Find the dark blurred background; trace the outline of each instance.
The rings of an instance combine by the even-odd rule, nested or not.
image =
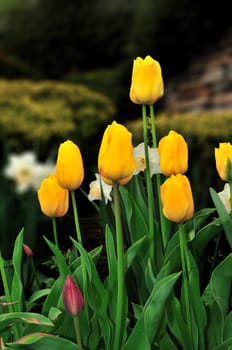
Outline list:
[[[231,25],[230,1],[201,0],[106,0],[32,0],[0,0],[0,73],[2,77],[13,78],[26,77],[32,79],[51,79],[90,83],[91,77],[83,74],[87,72],[104,70],[103,75],[99,74],[97,83],[92,76],[92,84],[95,88],[108,94],[117,105],[119,117],[124,119],[133,118],[137,110],[126,101],[130,82],[132,60],[138,56],[144,57],[149,54],[161,63],[165,80],[182,72],[191,62],[208,48],[214,48],[216,43],[228,30]],[[110,80],[115,76],[115,81]]]

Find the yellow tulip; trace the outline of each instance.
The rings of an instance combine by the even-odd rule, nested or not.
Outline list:
[[[172,130],[171,130],[168,135],[162,138],[159,142],[158,147],[158,151],[160,158],[160,168],[162,173],[167,176],[178,174],[183,174],[187,171],[188,165],[188,148],[187,144],[182,135]]]
[[[194,205],[191,187],[188,178],[184,175],[178,174],[176,175],[171,175],[161,186],[161,199],[163,207],[163,213],[165,217],[171,221],[178,223],[183,222],[189,219],[193,216],[194,210]]]
[[[82,157],[79,148],[76,144],[69,140],[67,140],[59,146],[58,154],[57,158],[56,167],[56,178],[59,185],[64,188],[70,190],[74,190],[80,187],[83,181],[84,177],[84,170]]]
[[[41,210],[45,215],[52,218],[65,216],[64,215],[67,213],[69,204],[69,194],[67,190],[59,186],[56,180],[55,175],[50,175],[43,180],[37,192]]]
[[[132,134],[128,131],[126,127],[113,121],[113,123],[107,127],[104,133],[101,144],[98,157],[98,164],[99,172],[102,178],[105,183],[111,185],[112,181],[116,181],[118,184],[123,185],[125,184],[132,178],[135,167],[135,161],[133,155]]]
[[[219,144],[219,148],[215,148],[215,152],[216,168],[221,179],[228,182],[232,181],[232,145],[228,142],[224,142],[226,143],[221,143]]]
[[[130,98],[133,103],[140,104],[152,104],[162,97],[164,93],[164,87],[161,69],[159,62],[155,60],[149,55],[144,58],[138,57],[134,60],[133,66],[131,83],[130,92]]]

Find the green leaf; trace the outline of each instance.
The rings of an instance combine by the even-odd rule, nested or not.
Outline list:
[[[124,187],[120,187],[120,192],[124,206],[125,210],[125,215],[130,233],[130,242],[134,242],[138,240],[146,235],[148,235],[147,214],[147,209],[145,213],[143,213],[137,202],[136,203],[133,197]]]
[[[167,310],[168,326],[171,332],[175,337],[178,341],[181,347],[181,349],[192,350],[193,350],[193,345],[189,335],[188,329],[183,317],[182,309],[181,305],[179,301],[174,294],[175,293],[171,293],[170,297],[167,304]]]
[[[42,313],[46,315],[48,315],[51,307],[57,307],[61,301],[61,296],[63,291],[64,283],[65,283],[66,275],[60,275],[56,280],[53,285],[50,292],[47,297],[43,305]]]
[[[60,250],[57,248],[55,244],[50,241],[45,237],[44,238],[45,240],[48,245],[52,251],[56,258],[57,266],[58,264],[59,273],[66,276],[70,274],[71,276],[71,272],[67,265],[64,257]]]
[[[95,265],[85,249],[76,241],[71,237],[73,243],[79,251],[82,256],[84,262],[87,269],[88,276],[89,280],[88,293],[88,302],[90,306],[95,313],[98,319],[104,339],[106,344],[110,344],[112,328],[111,323],[108,316],[108,306],[109,296],[107,291],[104,287],[101,281],[99,276]]]
[[[10,327],[11,327],[13,323],[25,323],[32,324],[37,326],[41,326],[52,327],[54,326],[52,322],[46,317],[42,315],[37,313],[17,312],[14,312],[10,313],[0,314],[0,332],[2,332],[5,328]]]
[[[212,347],[212,350],[231,350],[232,348],[232,338],[230,338],[226,340],[222,343],[217,346],[216,345],[213,349]]]
[[[204,332],[207,324],[207,320],[206,311],[203,303],[201,298],[200,289],[200,285],[198,268],[192,255],[190,253],[190,265],[189,288],[189,294],[191,306],[193,313],[192,317],[194,317],[194,321],[195,320],[198,333],[199,343],[197,347],[197,349],[205,349],[205,343]],[[198,340],[195,334],[194,340],[196,341]]]
[[[175,284],[181,273],[175,273],[170,275],[163,278],[155,283],[153,290],[144,307],[142,312],[131,333],[123,349],[123,350],[146,349],[150,349],[150,344],[154,342],[156,338],[165,310],[165,304],[168,297],[172,289]]]
[[[225,322],[223,333],[223,337],[225,341],[226,340],[230,338],[232,338],[232,310],[227,316]]]
[[[15,241],[12,260],[13,268],[13,272],[14,270],[11,288],[11,301],[16,302],[13,307],[15,311],[22,311],[23,297],[23,288],[21,278],[21,266],[22,262],[23,244],[23,239],[24,229],[22,229],[18,235]]]
[[[208,340],[208,343],[211,348],[222,343],[223,339],[224,326],[229,309],[231,294],[232,268],[232,254],[230,254],[216,267],[211,276],[210,282],[204,292],[202,297],[205,304],[206,309],[207,313],[207,331],[206,336]]]
[[[109,272],[108,283],[111,290],[113,285],[114,287],[115,282],[117,279],[117,259],[115,249],[115,244],[114,240],[113,235],[109,226],[107,225],[106,227],[105,236],[106,251],[108,266],[108,270]]]
[[[134,243],[129,247],[125,253],[125,270],[127,271],[129,269],[138,253],[141,248],[142,245],[147,238],[145,235],[144,237],[143,237]]]
[[[232,221],[230,216],[226,210],[225,206],[224,205],[216,191],[214,189],[210,188],[210,192],[211,196],[216,208],[222,224],[225,231],[226,236],[228,241],[231,248],[232,250],[232,234],[231,236],[232,228]]]
[[[210,288],[213,296],[220,308],[225,318],[227,314],[230,302],[231,292],[232,270],[232,254],[230,254],[216,267],[212,274],[210,282]]]
[[[43,333],[34,333],[25,336],[21,338],[15,343],[7,344],[8,347],[12,349],[33,350],[46,350],[50,349],[63,350],[76,350],[78,345],[66,339],[62,338],[56,336]]]
[[[199,259],[202,255],[208,243],[221,232],[222,228],[221,221],[218,217],[217,219],[213,219],[210,223],[201,228],[197,233],[194,239],[190,244],[191,250],[196,259]]]
[[[39,290],[34,292],[30,297],[26,304],[27,304],[27,310],[30,310],[35,304],[38,300],[46,296],[50,293],[51,289],[50,288],[46,288],[46,289]]]

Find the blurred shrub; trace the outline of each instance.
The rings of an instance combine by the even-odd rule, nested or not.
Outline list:
[[[183,134],[186,137],[192,138],[197,136],[198,142],[204,142],[208,139],[217,140],[221,141],[226,140],[232,141],[232,111],[220,111],[216,112],[212,111],[204,111],[206,112],[192,113],[184,113],[168,114],[167,112],[163,112],[156,117],[156,124],[158,136],[161,137],[168,133],[172,129]],[[135,141],[140,141],[142,137],[142,119],[139,119],[126,123],[133,133]]]
[[[223,111],[217,112],[207,111],[209,112],[178,114],[172,114],[164,113],[157,115],[156,124],[158,140],[165,135],[172,129],[182,134],[185,138],[189,147],[189,164],[188,175],[194,188],[195,199],[196,207],[201,208],[208,205],[212,205],[210,200],[208,188],[213,187],[219,191],[223,189],[224,183],[220,180],[216,171],[214,153],[214,148],[219,146],[219,142],[232,142],[232,111]],[[127,122],[127,126],[133,134],[134,146],[141,142],[143,136],[142,125],[142,118]]]
[[[93,91],[84,86],[75,84],[51,81],[45,81],[35,82],[27,80],[0,80],[0,140],[6,140],[12,147],[20,147],[24,144],[32,144],[36,142],[47,144],[56,143],[62,141],[67,138],[71,138],[78,142],[79,145],[85,144],[85,146],[97,136],[99,132],[108,122],[112,120],[115,112],[114,106],[111,100],[102,94]]]

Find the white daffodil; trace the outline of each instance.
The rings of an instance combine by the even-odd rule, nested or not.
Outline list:
[[[136,176],[139,172],[143,172],[146,168],[145,152],[144,147],[144,143],[141,143],[133,149],[133,154],[136,164],[136,168],[134,173]],[[152,177],[155,174],[161,173],[160,166],[159,162],[160,162],[159,154],[157,148],[152,148],[148,146],[148,152],[150,168],[150,173]]]
[[[16,185],[16,190],[19,194],[25,192],[31,188],[37,190],[43,178],[54,172],[55,167],[50,163],[40,164],[42,163],[37,162],[35,153],[31,151],[27,151],[20,154],[9,154],[8,162],[3,172],[6,177],[14,181]]]
[[[103,192],[104,200],[105,198],[105,202],[107,205],[107,202],[112,200],[110,194],[112,190],[112,186],[107,184],[102,181],[101,180],[100,174],[95,173],[96,180],[92,181],[89,185],[89,191],[88,198],[90,201],[97,200],[101,200],[102,198],[102,193],[100,192]],[[101,189],[102,187],[102,191]]]
[[[48,161],[44,163],[37,163],[35,166],[33,174],[34,175],[32,181],[32,187],[37,191],[43,179],[51,175],[55,174],[56,167],[55,164],[50,161]]]
[[[227,182],[224,186],[224,187],[223,191],[219,192],[218,194],[221,200],[225,206],[226,209],[229,214],[231,212],[230,195],[230,187],[228,183]]]

